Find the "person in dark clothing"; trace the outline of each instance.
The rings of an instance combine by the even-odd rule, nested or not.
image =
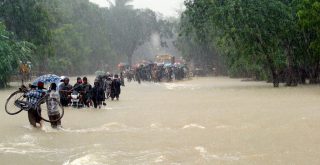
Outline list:
[[[106,76],[102,75],[99,75],[95,78],[96,79],[94,80],[98,82],[100,87],[104,90],[106,90],[106,83],[105,85]]]
[[[123,72],[121,72],[120,75],[120,81],[122,86],[125,86],[124,75],[123,77]]]
[[[111,84],[111,96],[110,94],[111,100],[114,100],[115,97],[118,101],[119,99],[119,98],[121,91],[121,83],[117,74],[114,76],[114,79]]]
[[[69,83],[69,78],[65,78],[64,80],[64,84],[63,82],[59,87],[60,101],[63,107],[64,106],[68,106],[69,103],[71,98],[70,94],[72,89],[72,87]]]
[[[141,69],[140,68],[136,68],[134,76],[136,81],[140,84],[141,82]]]
[[[83,98],[84,104],[88,107],[90,107],[91,103],[91,93],[92,87],[88,82],[87,77],[83,77],[83,81],[82,85],[83,91]]]
[[[91,91],[92,100],[94,105],[94,108],[98,108],[97,107],[101,108],[102,102],[105,101],[105,94],[103,88],[100,87],[102,86],[100,86],[98,81],[95,81],[94,84],[94,86]]]
[[[83,90],[82,79],[79,77],[77,77],[77,82],[74,84],[72,94],[78,95],[79,93],[79,99],[78,97],[79,101],[79,105],[83,106],[84,105],[83,94]]]
[[[73,86],[73,90],[79,92],[77,93],[81,93],[83,91],[82,87],[83,89],[82,83],[82,79],[79,77],[77,77],[77,81],[75,85]]]

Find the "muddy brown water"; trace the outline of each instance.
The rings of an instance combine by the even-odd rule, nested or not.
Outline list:
[[[5,100],[14,89],[0,91],[0,104],[2,108],[0,115],[0,164],[9,164],[88,165],[117,164],[124,165],[133,164],[150,165],[155,164],[176,165],[193,164],[197,165],[226,164],[241,164],[245,165],[256,164],[301,164],[316,165],[320,163],[320,86],[301,86],[294,88],[283,87],[276,89],[270,84],[262,82],[243,82],[238,79],[221,78],[196,78],[186,81],[170,83],[126,83],[126,87],[122,88],[121,101],[107,101],[107,106],[102,109],[77,109],[67,108],[62,122],[63,128],[59,130],[52,129],[47,122],[43,129],[36,129],[29,126],[26,111],[14,116],[6,115],[4,108]]]

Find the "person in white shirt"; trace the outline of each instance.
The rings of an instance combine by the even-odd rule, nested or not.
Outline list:
[[[48,92],[49,96],[47,101],[48,111],[48,116],[51,122],[51,127],[54,128],[61,127],[61,119],[59,120],[57,120],[58,118],[59,119],[61,114],[60,113],[58,107],[59,109],[59,105],[57,101],[61,100],[60,99],[60,96],[58,91],[57,90],[57,85],[54,83],[53,82],[50,86],[50,90]]]

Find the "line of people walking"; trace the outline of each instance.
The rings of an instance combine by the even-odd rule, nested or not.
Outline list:
[[[119,100],[120,95],[121,91],[121,81],[118,75],[105,74],[107,75],[100,75],[95,78],[93,86],[89,83],[87,77],[82,78],[78,77],[76,83],[72,86],[68,77],[63,77],[59,86],[60,101],[63,106],[72,106],[80,108],[81,107],[89,107],[93,106],[95,108],[100,108],[104,105],[106,105],[106,100],[110,98],[114,101],[114,99]]]
[[[63,108],[62,111],[62,115],[60,112],[59,106],[68,106],[87,107],[101,108],[103,104],[106,105],[105,101],[110,98],[112,100],[119,100],[121,91],[121,85],[125,85],[120,81],[124,79],[122,79],[117,75],[106,74],[106,75],[97,76],[94,81],[93,87],[88,81],[87,77],[82,78],[78,77],[76,83],[72,86],[68,77],[61,78],[61,82],[57,85],[56,83],[51,83],[48,91],[44,86],[44,82],[38,81],[36,85],[32,84],[29,84],[29,88],[23,85],[19,89],[23,94],[22,99],[26,98],[26,101],[18,99],[14,101],[14,105],[21,109],[25,108],[28,112],[28,119],[30,124],[34,127],[38,127],[42,128],[43,120],[50,122],[52,128],[56,128],[61,127],[61,119],[63,115]],[[47,113],[47,117],[41,115],[42,109],[42,108],[46,107]],[[41,107],[42,104],[45,104],[45,106]]]

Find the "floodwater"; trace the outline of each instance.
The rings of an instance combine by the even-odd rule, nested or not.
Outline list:
[[[29,126],[26,111],[14,116],[6,115],[4,108],[4,101],[13,90],[0,91],[0,104],[3,108],[0,114],[0,164],[91,165],[114,164],[127,165],[131,164],[146,165],[177,165],[192,164],[199,165],[224,164],[228,165],[275,164],[302,164],[315,165],[320,164],[320,86],[300,86],[295,88],[283,87],[276,89],[270,84],[262,82],[243,82],[238,79],[220,78],[196,78],[192,80],[170,83],[143,83],[139,85],[134,82],[126,85],[123,89],[120,101],[113,102],[109,101],[107,106],[100,110],[90,109],[65,109],[65,116],[62,121],[63,126],[61,130],[52,130],[47,122],[43,129],[34,129]]]

